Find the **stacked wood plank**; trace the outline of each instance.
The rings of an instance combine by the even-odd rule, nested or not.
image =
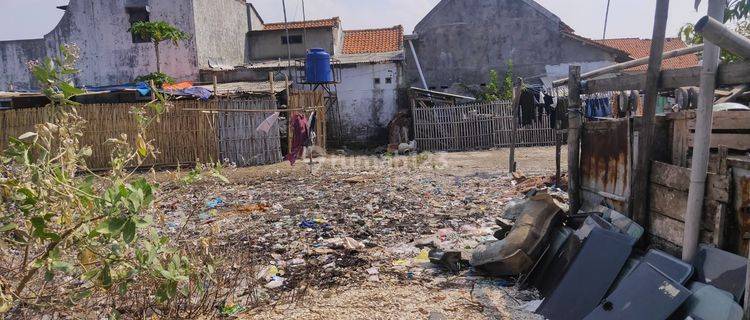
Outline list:
[[[683,241],[684,217],[687,207],[687,201],[690,182],[690,169],[654,161],[650,181],[650,221],[651,225],[649,229],[652,238],[656,238],[656,243],[667,244],[667,249],[680,247]],[[701,242],[714,244],[720,247],[723,243],[723,233],[725,221],[725,214],[729,198],[729,177],[725,174],[709,173],[707,179],[704,212],[701,228]]]
[[[722,145],[730,150],[742,151],[746,151],[750,150],[750,112],[742,111],[723,111],[714,113],[711,141],[711,148],[717,148]],[[681,166],[688,166],[688,162],[693,146],[693,138],[695,130],[696,118],[693,110],[669,114],[668,116],[672,122],[671,147],[672,163]]]

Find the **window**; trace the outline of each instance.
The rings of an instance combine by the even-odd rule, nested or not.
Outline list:
[[[390,84],[392,83],[392,79],[391,77],[387,77],[385,80],[386,84]]]
[[[282,44],[286,45],[287,44],[299,44],[303,43],[303,37],[300,35],[290,35],[287,42],[287,38],[286,36],[282,36],[281,39]]]
[[[147,7],[140,8],[128,8],[127,11],[129,15],[129,21],[132,27],[133,23],[144,21],[150,21],[150,16],[149,11]],[[141,35],[132,34],[132,43],[146,43],[150,42],[150,39],[139,36]]]
[[[379,85],[381,83],[381,79],[379,78],[374,78],[374,83],[375,85]]]

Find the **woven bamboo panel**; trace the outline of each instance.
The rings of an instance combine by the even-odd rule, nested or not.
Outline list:
[[[220,100],[219,109],[228,111],[222,111],[217,113],[218,121],[219,142],[221,159],[242,166],[260,165],[277,163],[281,161],[281,144],[278,120],[267,134],[255,130],[263,121],[275,112],[269,110],[276,110],[276,102],[271,100]],[[265,110],[262,112],[237,112],[241,110]]]
[[[160,117],[160,121],[152,123],[148,130],[147,139],[152,140],[158,152],[156,158],[149,158],[143,163],[144,167],[167,165],[191,164],[197,161],[206,162],[219,160],[218,136],[215,121],[211,114],[182,110],[189,108],[215,108],[215,102],[177,101]],[[113,147],[105,142],[111,138],[116,138],[125,133],[132,143],[137,135],[137,126],[131,110],[134,104],[92,104],[77,107],[78,112],[87,122],[84,135],[80,140],[81,144],[92,148],[93,154],[86,162],[91,169],[105,169],[110,167],[110,154]],[[5,110],[0,112],[0,126],[3,130],[0,134],[0,147],[5,148],[9,137],[18,136],[26,132],[34,130],[34,124],[50,121],[48,107]]]
[[[420,150],[433,151],[452,151],[481,150],[496,147],[506,147],[511,145],[513,131],[512,127],[513,121],[519,121],[512,116],[511,101],[500,101],[491,103],[441,106],[431,107],[412,107],[414,121],[415,139]],[[537,121],[530,125],[518,128],[516,134],[516,146],[523,147],[555,145],[554,131],[549,124],[549,117],[544,115],[541,121]]]

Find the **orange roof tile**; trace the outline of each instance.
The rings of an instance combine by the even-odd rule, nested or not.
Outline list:
[[[370,53],[389,52],[402,50],[403,40],[403,27],[399,25],[390,28],[358,30],[350,30],[344,31],[343,54],[349,54]]]
[[[340,24],[340,17],[333,17],[335,18],[317,20],[299,21],[294,21],[288,22],[288,27],[290,30],[294,29],[298,29],[329,28],[338,27]],[[275,23],[269,23],[264,25],[264,30],[284,30],[286,24],[283,22],[277,22]]]
[[[632,59],[637,59],[650,56],[651,39],[627,38],[621,38],[619,39],[594,40],[598,43],[624,51],[628,53]],[[662,69],[679,69],[693,67],[699,65],[698,55],[690,54],[669,59],[663,61]],[[685,43],[678,38],[667,38],[665,41],[665,52],[687,47]],[[647,64],[629,69],[626,71],[643,71],[647,70]]]

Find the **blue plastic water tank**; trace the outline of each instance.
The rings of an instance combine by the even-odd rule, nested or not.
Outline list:
[[[334,80],[331,64],[331,55],[321,48],[313,48],[308,51],[306,59],[306,83],[332,83]]]

